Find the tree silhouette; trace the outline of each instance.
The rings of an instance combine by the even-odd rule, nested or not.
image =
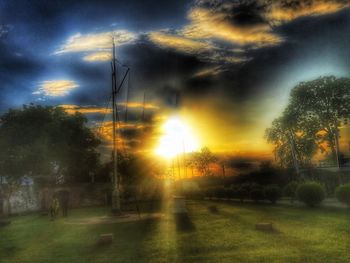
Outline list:
[[[210,175],[210,164],[216,162],[217,160],[216,156],[212,153],[208,147],[204,147],[198,152],[194,153],[194,161],[196,168],[201,174],[202,175],[206,176]]]

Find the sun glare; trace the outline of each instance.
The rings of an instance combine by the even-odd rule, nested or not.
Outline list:
[[[156,150],[156,153],[161,156],[169,159],[175,157],[176,155],[195,151],[199,149],[199,144],[197,138],[193,134],[189,126],[185,123],[178,117],[172,117],[165,122],[163,126],[163,134],[160,139],[159,144]]]

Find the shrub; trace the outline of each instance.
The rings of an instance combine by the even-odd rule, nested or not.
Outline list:
[[[311,207],[315,207],[314,206],[319,204],[324,200],[325,196],[325,191],[324,189],[319,183],[315,182],[307,182],[298,186],[297,190],[297,194],[298,200],[302,202]]]
[[[276,203],[277,200],[281,198],[282,194],[282,192],[279,186],[275,185],[268,185],[270,186],[266,186],[264,191],[265,197],[268,200],[272,203]]]
[[[347,184],[338,186],[336,189],[335,193],[337,198],[340,202],[345,203],[350,209],[350,183]]]
[[[298,186],[298,182],[294,181],[289,182],[284,188],[283,191],[284,196],[289,197],[292,204],[296,197],[296,193]]]
[[[264,199],[264,192],[262,187],[258,185],[253,185],[251,188],[250,192],[250,196],[253,201],[257,202]]]

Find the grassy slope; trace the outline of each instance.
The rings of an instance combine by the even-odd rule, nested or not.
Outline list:
[[[53,222],[44,217],[34,216],[24,216],[14,218],[12,224],[8,227],[0,229],[0,262],[18,262],[22,263],[31,262],[79,262],[83,263],[92,262],[343,262],[350,262],[350,212],[343,210],[310,209],[296,208],[276,207],[265,205],[236,205],[221,203],[215,203],[219,209],[219,214],[210,214],[207,209],[209,202],[189,202],[188,206],[191,220],[195,229],[191,231],[177,231],[172,215],[168,213],[162,220],[103,225],[74,225],[64,224],[64,218]],[[260,221],[273,221],[279,231],[275,233],[267,233],[259,232],[254,229],[254,224]],[[115,236],[115,241],[111,246],[99,247],[95,246],[96,239],[99,234],[113,232]],[[72,218],[101,215],[105,214],[106,210],[102,208],[96,209],[81,209],[73,211]]]

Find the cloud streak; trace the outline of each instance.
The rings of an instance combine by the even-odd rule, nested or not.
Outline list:
[[[58,97],[67,95],[73,90],[80,86],[74,81],[72,80],[46,80],[48,81],[44,81],[39,84],[39,88],[32,94],[39,95],[41,95],[54,97]]]
[[[276,24],[290,21],[301,17],[310,16],[317,16],[331,14],[339,11],[350,6],[349,1],[340,1],[318,0],[294,1],[288,1],[285,0],[273,2],[272,4],[268,9],[266,16],[268,20]]]
[[[83,60],[89,62],[96,62],[107,61],[111,60],[112,56],[111,57],[111,52],[96,52],[87,55],[83,57]]]
[[[72,52],[87,52],[106,51],[111,49],[112,45],[112,40],[113,36],[116,47],[121,45],[130,43],[134,41],[137,36],[133,33],[126,30],[117,30],[113,31],[105,32],[93,34],[81,34],[79,33],[72,36],[62,45],[53,53],[57,55]]]
[[[149,35],[149,39],[153,42],[162,47],[168,48],[172,48],[178,51],[186,53],[192,53],[190,54],[205,52],[210,50],[214,47],[209,43],[202,41],[193,40],[180,35],[164,33],[162,32],[151,32]]]
[[[275,29],[282,24],[287,23],[300,17],[325,15],[337,12],[345,8],[350,6],[349,1],[310,0],[301,1],[295,0],[286,0],[274,1],[266,0],[250,1],[246,0],[238,1],[216,0],[197,0],[188,12],[187,16],[189,23],[171,34],[165,34],[160,31],[151,33],[150,38],[153,42],[164,48],[170,48],[179,51],[199,55],[202,59],[209,60],[213,62],[224,62],[234,64],[248,61],[252,58],[244,57],[244,53],[240,56],[233,54],[227,46],[222,46],[222,40],[232,46],[232,50],[242,47],[250,49],[254,49],[278,45],[285,41],[284,36],[280,35]]]

